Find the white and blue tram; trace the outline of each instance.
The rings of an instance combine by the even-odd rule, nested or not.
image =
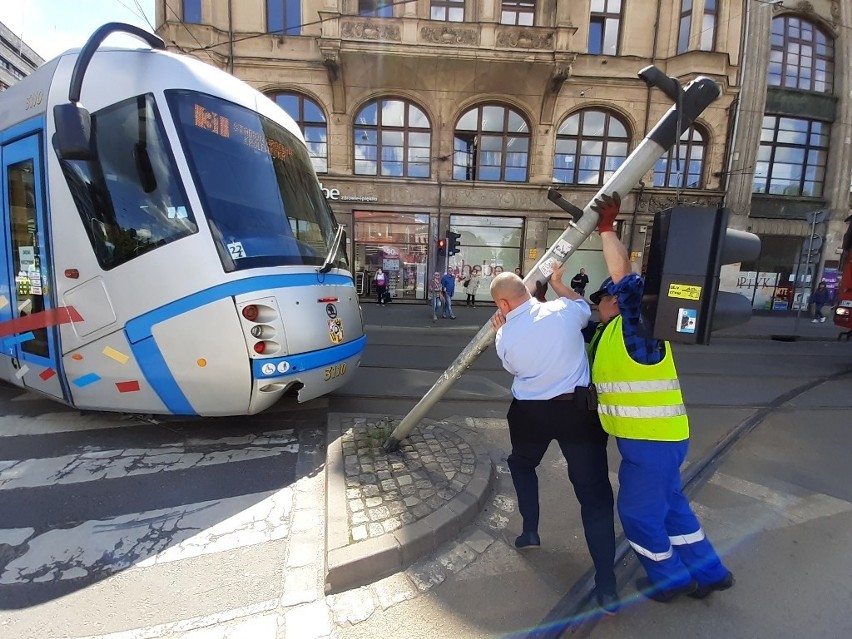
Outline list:
[[[325,201],[297,124],[270,100],[241,81],[198,60],[165,52],[162,39],[134,27],[113,23],[100,28],[81,51],[64,53],[0,95],[0,154],[2,218],[0,225],[0,378],[78,408],[132,413],[214,416],[259,413],[292,389],[302,402],[325,394],[344,384],[357,370],[365,343],[362,317],[346,255],[344,234]],[[152,48],[133,49],[98,48],[105,37],[116,30],[137,36]]]

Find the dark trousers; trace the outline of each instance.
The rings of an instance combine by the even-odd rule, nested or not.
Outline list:
[[[615,546],[613,493],[609,479],[606,451],[607,436],[602,429],[596,412],[577,406],[571,401],[551,400],[539,401],[514,399],[507,414],[512,448],[508,463],[517,495],[524,531],[538,531],[539,517],[539,501],[538,480],[536,470],[552,440],[556,440],[568,465],[568,475],[579,503],[586,542],[596,571],[596,587],[602,592],[614,594],[616,590],[614,570]]]

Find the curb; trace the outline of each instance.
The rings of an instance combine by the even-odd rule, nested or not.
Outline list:
[[[370,583],[405,568],[458,535],[464,526],[473,521],[483,507],[491,491],[495,477],[494,465],[490,457],[468,429],[456,423],[444,421],[423,420],[422,426],[432,431],[445,431],[454,435],[469,447],[474,458],[473,471],[465,485],[441,506],[429,513],[383,534],[359,541],[353,541],[349,510],[343,448],[344,422],[349,419],[357,423],[373,421],[389,426],[390,417],[364,414],[354,415],[330,414],[328,420],[326,477],[327,481],[326,500],[326,565],[325,594],[333,594]],[[388,459],[399,459],[399,453],[386,454],[382,450],[380,455]]]

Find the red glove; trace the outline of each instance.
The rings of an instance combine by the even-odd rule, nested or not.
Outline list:
[[[612,196],[603,195],[596,199],[591,208],[599,214],[599,219],[597,229],[599,233],[607,232],[614,232],[614,224],[619,212],[621,200],[618,192],[613,192]]]

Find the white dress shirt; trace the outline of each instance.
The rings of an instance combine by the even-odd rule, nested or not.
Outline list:
[[[590,372],[585,343],[581,331],[587,324],[591,315],[591,310],[586,300],[572,300],[561,298],[542,303],[532,299],[510,312],[506,318],[506,323],[496,332],[495,347],[505,369],[514,376],[512,391],[514,398],[522,400],[546,400],[565,393],[572,393],[576,386],[589,386]]]

